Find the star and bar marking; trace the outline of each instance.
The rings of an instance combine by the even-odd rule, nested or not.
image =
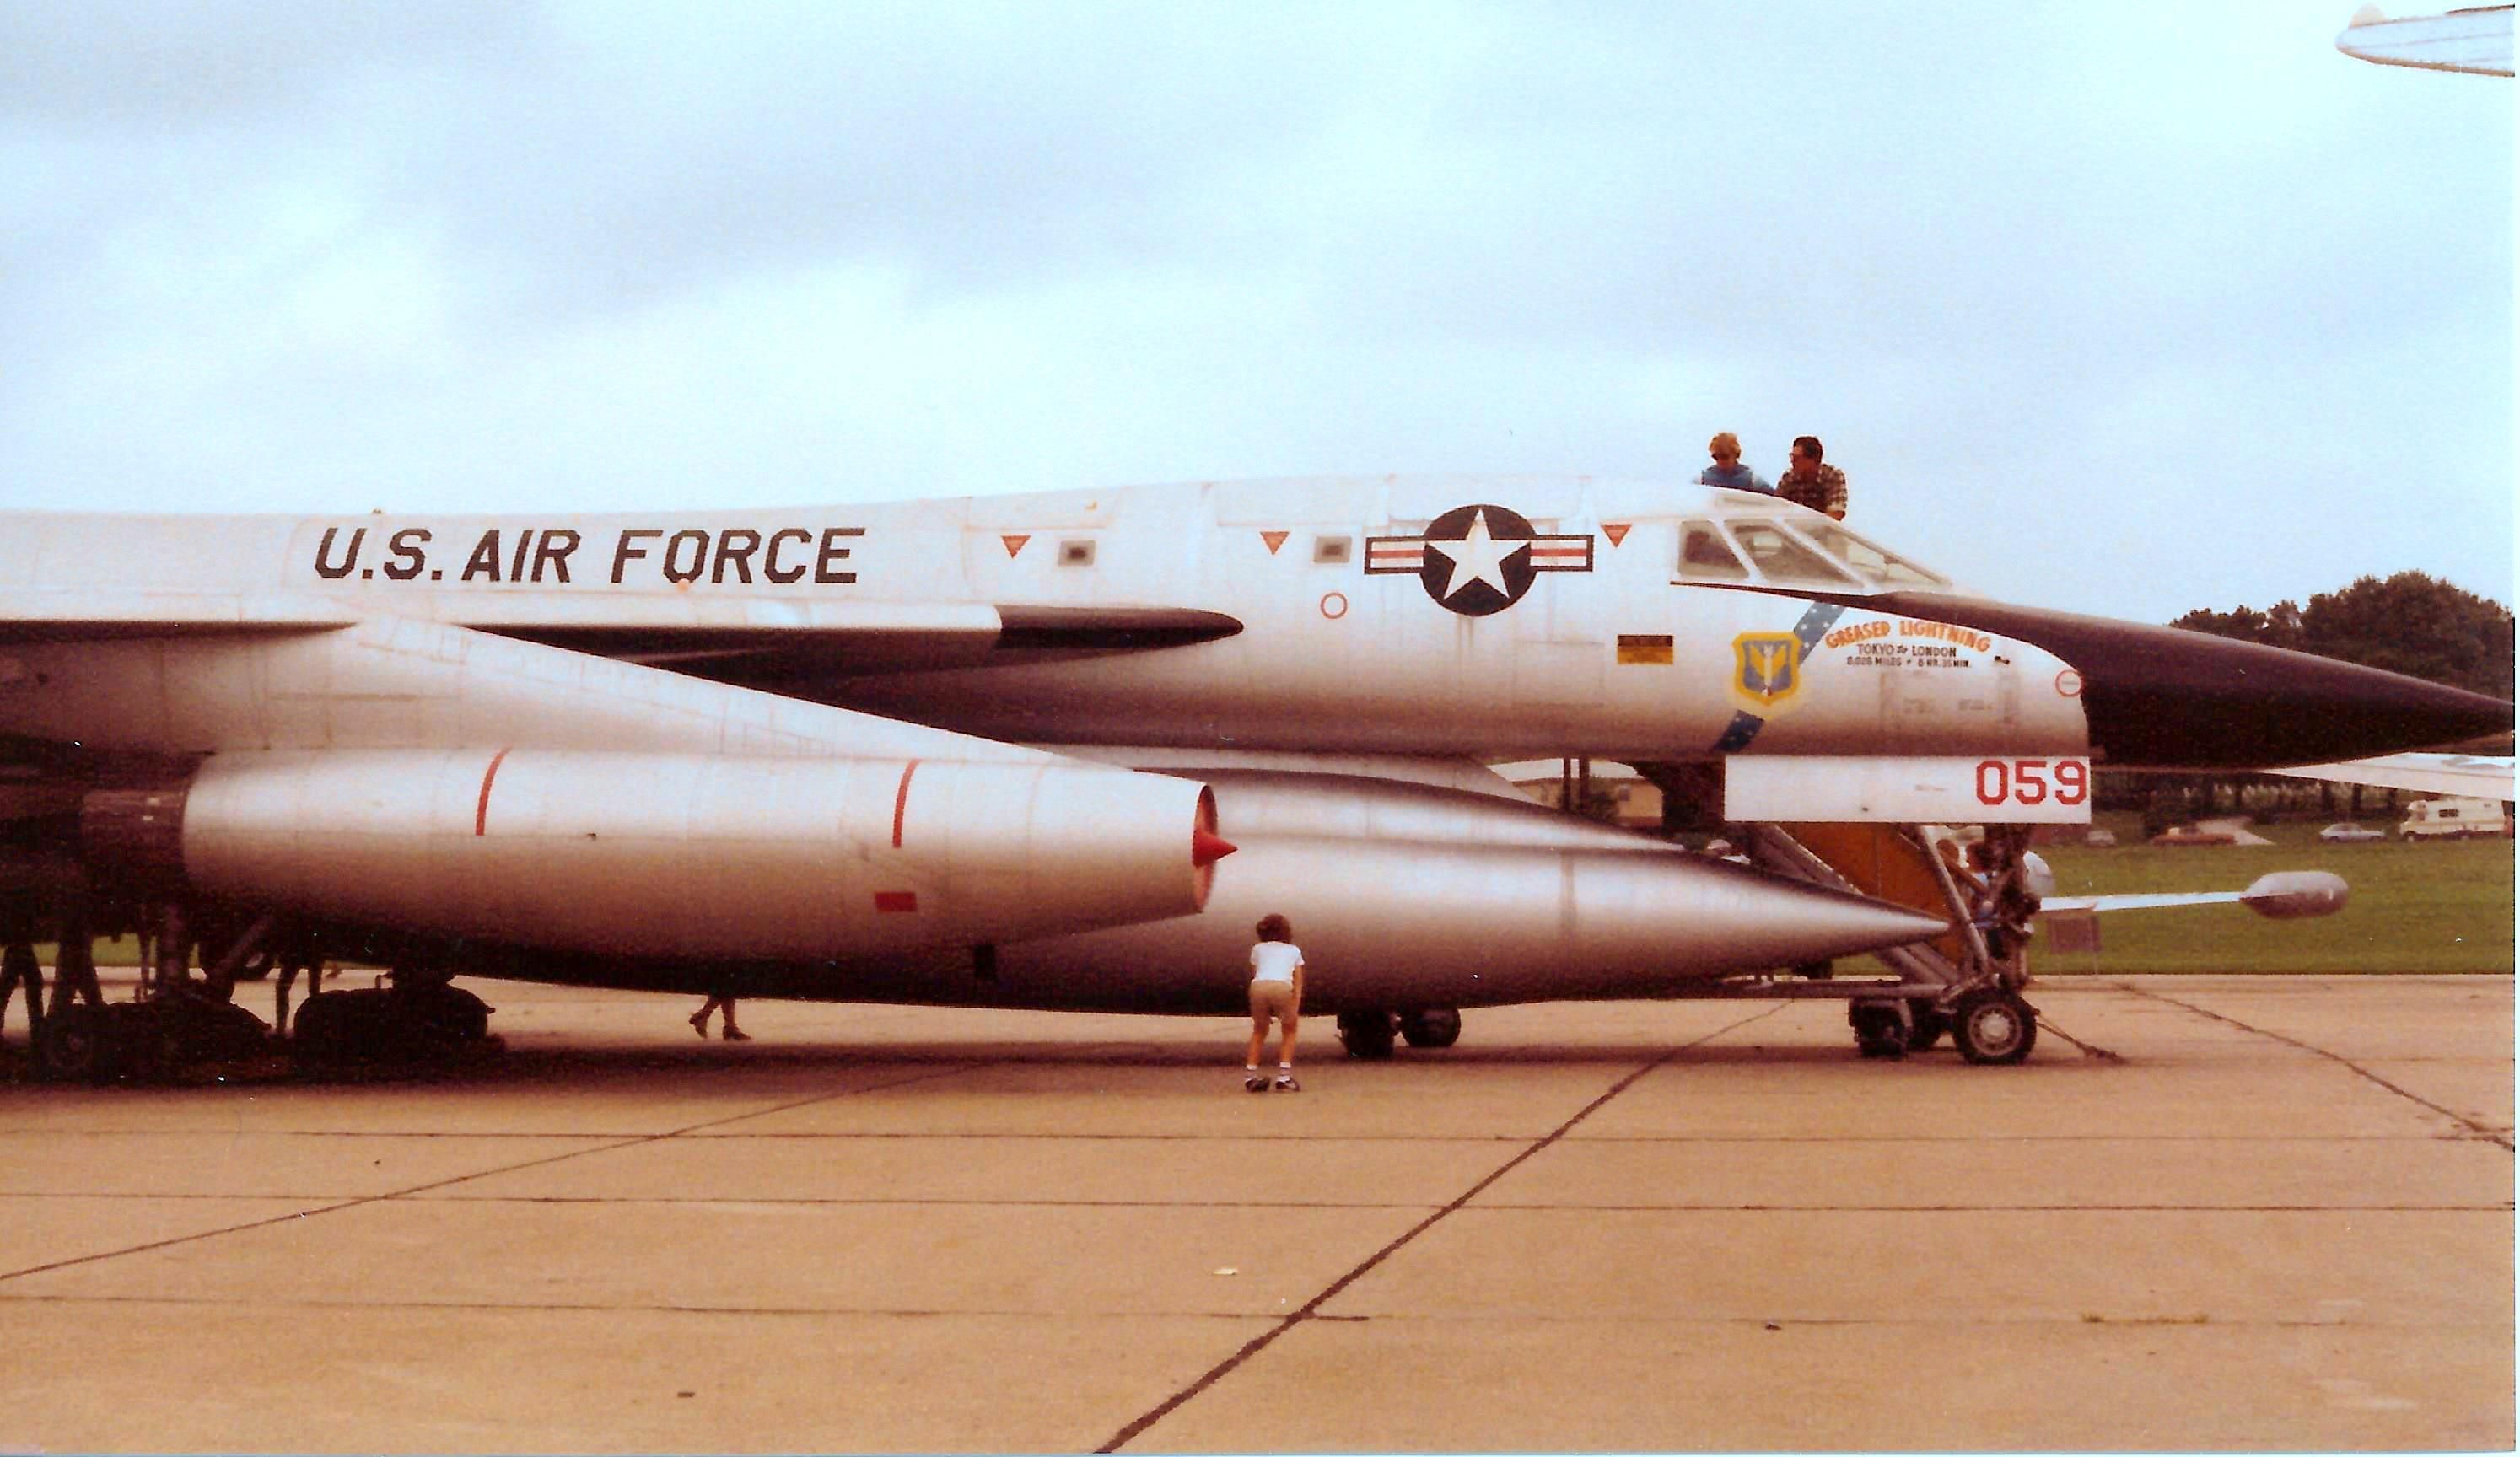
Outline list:
[[[1486,616],[1509,607],[1526,595],[1540,572],[1593,570],[1594,539],[1589,533],[1539,533],[1525,517],[1493,503],[1456,508],[1435,518],[1420,535],[1367,537],[1365,572],[1370,575],[1417,574],[1430,598],[1448,610],[1466,616]]]

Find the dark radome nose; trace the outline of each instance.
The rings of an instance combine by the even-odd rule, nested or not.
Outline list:
[[[2355,664],[2187,631],[1931,594],[1899,594],[1866,599],[1874,607],[2015,638],[2049,651],[2078,670],[2093,752],[2116,768],[2242,769],[2336,761],[2451,745],[2514,728],[2514,705],[2508,701]]]

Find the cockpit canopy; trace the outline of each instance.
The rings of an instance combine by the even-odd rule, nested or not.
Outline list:
[[[1773,586],[1862,593],[1916,589],[1950,592],[1957,589],[1951,580],[1863,538],[1821,512],[1794,509],[1776,513],[1714,513],[1681,518],[1677,582],[1688,584]]]

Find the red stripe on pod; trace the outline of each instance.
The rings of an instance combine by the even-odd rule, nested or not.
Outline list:
[[[498,769],[512,748],[504,747],[489,761],[482,780],[476,804],[475,835],[480,838],[486,834],[486,813],[493,783]]]
[[[891,841],[893,848],[901,848],[903,841],[903,831],[907,795],[913,774],[920,761],[913,759],[907,763],[897,788],[892,826],[892,836]]]

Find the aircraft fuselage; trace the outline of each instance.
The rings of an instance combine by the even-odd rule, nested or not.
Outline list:
[[[395,616],[459,624],[598,650],[973,734],[1031,742],[1510,758],[1567,754],[1672,761],[1740,753],[2076,754],[2089,750],[2077,674],[2052,652],[2018,639],[1796,594],[1877,589],[1767,525],[1825,519],[1768,498],[1697,488],[1582,480],[1244,482],[840,508],[590,516],[235,518],[26,517],[42,543],[25,588],[143,632],[150,613],[231,622]],[[1239,632],[1163,650],[1028,651],[992,609],[1192,611],[1240,624]],[[1736,537],[1737,566],[1719,579],[1684,562],[1684,530],[1718,526],[1779,546],[1768,562]]]

